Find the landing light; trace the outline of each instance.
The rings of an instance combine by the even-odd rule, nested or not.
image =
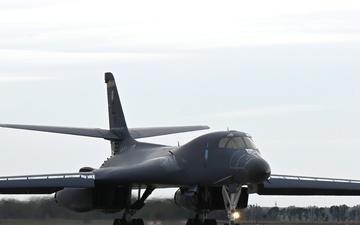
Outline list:
[[[236,220],[240,218],[240,213],[236,211],[234,212],[232,212],[232,214],[234,218],[235,220],[236,218]]]

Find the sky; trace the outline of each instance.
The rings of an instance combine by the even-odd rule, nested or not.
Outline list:
[[[360,139],[360,74],[360,3],[356,1],[220,1],[90,1],[0,0],[0,123],[9,123],[102,128],[108,128],[106,95],[104,73],[112,72],[116,79],[128,126],[137,127],[205,124],[210,126],[211,130],[146,139],[144,141],[172,145],[183,144],[200,135],[209,132],[233,129],[246,132],[252,135],[263,156],[269,163],[274,174],[281,174],[359,179]],[[0,129],[0,176],[32,174],[75,172],[84,166],[98,167],[110,154],[110,145],[106,140],[6,129]],[[307,206],[356,205],[360,204],[360,197],[268,197],[251,195],[248,203],[266,206]],[[154,196],[172,197],[176,190],[155,190]]]

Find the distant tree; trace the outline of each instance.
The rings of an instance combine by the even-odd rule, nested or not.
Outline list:
[[[272,221],[276,221],[279,218],[280,210],[278,207],[273,207],[269,209],[267,213],[268,219],[268,220]]]
[[[295,215],[295,219],[299,221],[302,221],[302,212],[303,214],[302,208],[298,207],[295,207],[292,209],[293,213],[291,214]]]
[[[324,207],[320,207],[319,210],[319,220],[322,221],[327,221],[328,219],[326,211]]]
[[[297,219],[297,214],[298,212],[297,207],[293,206],[289,206],[287,209],[287,214],[289,218],[290,221],[293,221]]]
[[[333,220],[340,221],[340,211],[339,206],[331,206],[329,210],[329,211],[332,216]]]
[[[352,207],[351,211],[352,209],[355,213],[355,217],[354,221],[359,221],[360,219],[360,205],[359,205]]]
[[[316,221],[321,221],[320,216],[320,208],[316,207],[315,207],[311,210],[313,210],[313,215],[312,213],[313,217],[313,220]]]
[[[356,213],[357,209],[354,207],[350,209],[348,213],[350,221],[351,220],[352,221],[356,221],[357,217],[357,211]]]
[[[310,212],[309,208],[303,208],[303,214],[302,212],[303,218],[306,220],[304,221],[308,221],[310,218]]]
[[[266,215],[267,214],[263,212],[266,211],[267,213],[267,209],[257,205],[249,205],[247,208],[242,210],[242,220],[247,221],[256,221],[265,220]]]
[[[340,205],[339,208],[339,217],[341,221],[345,221],[347,218],[347,214],[349,213],[347,213],[349,208],[348,206],[344,204],[345,205]]]
[[[286,208],[282,208],[281,210],[280,208],[279,216],[281,217],[277,218],[282,221],[284,221],[288,219],[287,214],[287,209]]]

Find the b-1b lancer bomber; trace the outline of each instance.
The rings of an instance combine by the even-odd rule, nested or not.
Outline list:
[[[194,217],[187,220],[187,225],[217,225],[217,220],[208,218],[208,212],[222,210],[227,212],[230,224],[235,224],[237,212],[241,209],[247,207],[249,194],[270,195],[360,195],[360,181],[319,178],[271,174],[270,166],[262,157],[251,136],[245,133],[237,131],[224,131],[209,133],[196,138],[181,146],[168,146],[141,142],[136,139],[206,129],[208,126],[190,126],[139,128],[128,128],[125,119],[114,78],[111,73],[105,73],[105,81],[107,88],[109,123],[109,129],[96,129],[8,124],[0,124],[1,127],[76,135],[105,139],[111,142],[111,156],[99,169],[84,167],[77,172],[69,174],[52,174],[0,177],[0,194],[46,194],[55,193],[55,201],[61,206],[77,212],[84,212],[96,210],[106,213],[114,213],[123,211],[122,219],[114,219],[114,225],[144,225],[144,220],[137,218],[133,218],[136,212],[144,206],[146,200],[155,188],[178,188],[174,198],[176,205],[194,213]],[[131,200],[132,189],[137,189],[139,193],[137,199]]]

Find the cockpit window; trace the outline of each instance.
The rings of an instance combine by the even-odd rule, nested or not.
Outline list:
[[[219,148],[225,148],[226,145],[230,139],[231,138],[222,138],[219,143]]]
[[[224,137],[226,138],[222,138],[219,142],[219,148],[238,149],[248,148],[249,149],[256,149],[256,147],[254,143],[251,138],[247,137]]]
[[[244,137],[245,142],[248,147],[248,148],[253,149],[257,149],[257,148],[254,142],[251,138],[248,137]]]
[[[226,146],[226,148],[233,149],[237,149],[246,148],[246,145],[243,139],[241,138],[243,137],[234,137],[229,141],[228,142]]]

